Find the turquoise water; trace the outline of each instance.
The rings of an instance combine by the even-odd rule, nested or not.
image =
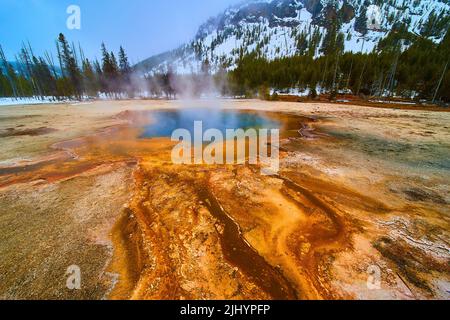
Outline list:
[[[150,113],[151,123],[145,126],[140,138],[165,137],[170,137],[175,129],[187,129],[193,135],[194,121],[202,121],[203,128],[203,132],[209,129],[218,129],[225,135],[226,129],[248,129],[252,128],[257,129],[280,129],[281,125],[278,121],[274,120],[263,114],[251,112],[245,112],[233,110],[227,110],[207,109],[204,108],[200,109],[193,109],[169,110],[154,111]]]

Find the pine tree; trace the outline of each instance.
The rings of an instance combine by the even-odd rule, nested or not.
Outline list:
[[[368,30],[367,29],[367,10],[366,6],[362,6],[361,10],[358,16],[356,17],[355,22],[355,30],[362,34],[362,35],[366,35]]]
[[[4,73],[2,66],[0,64],[0,97],[10,97],[13,95],[11,87],[7,77]]]
[[[111,59],[110,53],[108,52],[104,43],[103,42],[101,46],[102,54],[102,86],[103,90],[107,93],[111,93],[113,92],[112,79],[114,71],[113,69],[113,65]]]
[[[7,60],[2,47],[0,44],[0,62],[2,65],[5,71],[6,79],[8,80],[10,88],[11,88],[11,96],[15,97],[16,99],[19,95],[18,88],[18,79],[15,72],[14,73],[14,69],[12,66]]]
[[[111,70],[111,74],[109,75],[110,83],[112,91],[116,94],[120,91],[120,87],[119,83],[120,81],[119,76],[120,76],[119,72],[119,68],[117,60],[113,52],[110,53]]]
[[[128,93],[128,97],[132,97],[133,95],[133,91],[130,81],[131,83],[131,68],[129,63],[128,58],[123,47],[121,46],[120,45],[119,52],[119,71],[121,80],[120,81],[121,90],[126,92]]]
[[[110,55],[111,67],[111,74],[113,78],[116,78],[119,73],[119,68],[117,60],[113,52],[111,51]]]
[[[93,97],[97,96],[97,93],[99,89],[99,80],[89,59],[85,58],[83,61],[83,77],[84,91],[89,97]]]
[[[81,73],[76,60],[74,53],[70,47],[64,35],[61,32],[58,38],[59,45],[58,49],[60,49],[59,55],[60,55],[65,73],[67,75],[71,88],[73,92],[77,97],[81,97],[82,92],[82,88]]]
[[[130,64],[129,63],[128,58],[122,46],[120,46],[119,53],[119,61],[120,73],[127,76],[130,74],[131,70]]]
[[[304,55],[308,47],[308,42],[306,33],[302,32],[301,32],[299,36],[297,37],[296,42],[297,50],[297,54],[302,55]]]

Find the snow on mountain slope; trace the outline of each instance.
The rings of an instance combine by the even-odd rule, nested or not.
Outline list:
[[[344,33],[344,51],[367,52],[374,50],[381,39],[385,38],[394,25],[405,24],[409,32],[426,37],[438,42],[442,39],[450,23],[450,0],[391,0],[387,1],[373,0],[250,0],[229,8],[223,13],[209,20],[200,27],[196,36],[191,42],[175,50],[145,60],[137,65],[146,73],[164,72],[171,68],[176,72],[183,74],[200,72],[206,66],[215,71],[221,66],[230,69],[234,68],[239,57],[246,54],[253,53],[268,59],[290,56],[308,51],[315,56],[321,55],[320,50],[331,21],[339,21],[339,32]]]

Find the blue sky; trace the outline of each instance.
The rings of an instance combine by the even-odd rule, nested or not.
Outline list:
[[[54,42],[59,32],[63,32],[70,41],[80,42],[87,57],[94,58],[100,56],[100,45],[103,40],[106,44],[109,50],[117,51],[120,45],[123,45],[128,54],[131,61],[135,62],[161,52],[172,49],[189,40],[194,36],[200,24],[210,17],[220,13],[230,5],[242,2],[242,0],[110,0],[0,0],[0,42],[9,60],[13,60],[15,55],[20,49],[22,41],[29,41],[37,54],[41,54],[46,50],[50,49],[54,52]],[[66,21],[68,17],[66,10],[69,5],[78,5],[81,10],[81,30],[69,30],[66,26]]]

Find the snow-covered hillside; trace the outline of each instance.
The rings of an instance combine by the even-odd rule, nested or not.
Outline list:
[[[254,52],[259,56],[271,59],[307,52],[316,56],[321,55],[320,50],[331,21],[338,21],[338,27],[344,38],[344,51],[369,52],[375,49],[380,40],[384,38],[395,25],[404,24],[411,33],[426,37],[436,42],[441,41],[449,26],[450,20],[450,0],[390,0],[386,1],[374,0],[251,0],[229,8],[223,13],[209,20],[201,26],[195,38],[189,43],[173,51],[149,58],[137,66],[146,73],[164,72],[171,68],[176,72],[183,74],[200,72],[206,66],[214,71],[223,66],[231,70],[240,56]]]

